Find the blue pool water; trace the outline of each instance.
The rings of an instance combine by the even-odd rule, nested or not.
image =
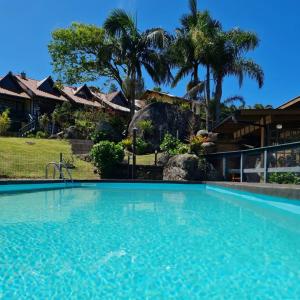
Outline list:
[[[277,299],[300,299],[300,207],[297,202],[222,189],[204,185],[112,184],[106,183],[73,188],[0,195],[0,299]]]

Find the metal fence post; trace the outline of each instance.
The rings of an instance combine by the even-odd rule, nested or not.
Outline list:
[[[223,179],[226,180],[227,178],[227,160],[226,156],[223,156],[222,159],[222,163]]]
[[[264,183],[267,183],[268,181],[268,151],[266,148],[264,151]]]
[[[133,143],[132,147],[133,151],[133,155],[132,172],[132,179],[135,179],[136,175],[136,144],[137,132],[137,128],[133,128]]]
[[[244,168],[244,157],[243,153],[241,153],[240,160],[240,182],[243,182]]]
[[[63,179],[62,172],[62,167],[63,159],[63,155],[64,154],[60,153],[59,164],[59,171],[60,175],[59,173],[59,179]]]

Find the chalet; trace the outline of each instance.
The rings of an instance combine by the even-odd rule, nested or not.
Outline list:
[[[185,98],[172,95],[168,93],[161,92],[153,90],[146,90],[142,96],[141,95],[141,100],[145,101],[150,103],[155,101],[181,105],[187,105],[196,115],[200,115],[202,104],[198,101],[190,100]]]
[[[260,147],[297,141],[300,141],[300,97],[297,97],[283,104],[275,109],[245,109],[236,111],[235,113],[224,120],[215,127],[213,131],[220,134],[223,138],[234,141],[240,145],[247,145],[253,147]]]
[[[121,91],[109,94],[101,93],[90,88],[86,85],[79,87],[74,87],[66,86],[58,87],[50,75],[41,81],[33,79],[27,77],[25,73],[17,74],[10,72],[0,79],[0,112],[9,109],[12,122],[11,131],[17,131],[23,126],[39,115],[46,113],[51,114],[57,105],[61,105],[65,102],[70,102],[75,108],[83,108],[100,109],[113,114],[129,116],[130,111],[128,101]]]

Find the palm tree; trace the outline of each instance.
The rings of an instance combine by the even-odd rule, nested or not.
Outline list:
[[[178,70],[174,78],[172,85],[173,87],[177,85],[179,81],[185,77],[190,75],[190,80],[187,86],[187,95],[192,99],[203,100],[206,113],[206,123],[208,128],[210,117],[209,104],[211,97],[210,80],[211,66],[210,68],[211,54],[211,39],[221,28],[220,23],[212,19],[207,11],[203,12],[204,13],[198,11],[196,0],[189,0],[190,13],[182,17],[181,22],[181,28],[177,29],[176,36],[172,49],[171,55]],[[199,70],[201,65],[205,65],[206,74],[204,82],[199,79]],[[196,32],[195,28],[199,28]],[[203,92],[206,96],[202,96]]]
[[[244,77],[247,76],[257,81],[259,88],[262,87],[264,80],[264,74],[262,68],[252,60],[244,57],[248,51],[253,50],[258,46],[259,41],[256,34],[238,29],[234,29],[227,32],[221,32],[216,37],[214,51],[214,56],[212,64],[213,76],[215,83],[215,87],[214,98],[216,102],[216,123],[219,123],[220,119],[220,112],[224,78],[228,76],[234,76],[238,78],[240,87],[242,86]]]
[[[166,32],[160,28],[156,28],[140,32],[137,27],[136,20],[122,9],[115,9],[106,20],[104,24],[104,27],[109,36],[112,40],[111,44],[113,48],[114,61],[122,67],[123,72],[123,76],[125,79],[127,92],[130,103],[131,116],[133,116],[135,109],[136,88],[138,83],[142,81],[142,70],[145,69],[155,83],[158,84],[170,80],[171,76],[169,66],[164,51],[168,46],[170,41],[170,38]]]

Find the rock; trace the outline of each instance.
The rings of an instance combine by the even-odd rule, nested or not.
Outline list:
[[[129,126],[128,132],[131,137],[134,129],[139,127],[139,122],[145,120],[151,120],[153,125],[154,130],[151,136],[147,137],[147,142],[149,142],[153,145],[154,149],[158,148],[165,134],[168,133],[172,134],[173,136],[177,136],[177,131],[180,140],[185,141],[190,137],[191,131],[194,132],[198,130],[200,126],[200,121],[199,116],[195,116],[192,111],[188,110],[183,110],[180,106],[172,104],[160,102],[156,102],[149,105],[145,107],[136,113],[133,118]],[[142,131],[138,129],[137,136],[139,137],[143,137]],[[191,124],[195,124],[195,128],[191,128]]]
[[[198,166],[198,162],[199,158],[195,155],[189,154],[184,154],[182,155],[177,155],[170,158],[163,171],[163,180],[179,181],[196,180],[199,178]]]
[[[157,165],[160,166],[165,166],[168,162],[169,160],[172,156],[169,154],[165,152],[163,153],[162,154],[158,156]]]
[[[217,142],[218,138],[218,133],[216,133],[210,132],[209,134],[208,132],[207,141],[210,142]]]
[[[198,169],[199,175],[199,180],[206,181],[216,181],[221,180],[222,176],[219,173],[214,167],[211,163],[204,158],[200,158],[198,164],[199,171]]]
[[[216,144],[212,142],[206,142],[202,144],[202,146],[204,150],[205,153],[208,154],[215,152],[216,146]]]
[[[104,139],[105,139],[116,142],[120,142],[123,138],[123,137],[122,133],[117,130],[108,122],[104,120],[101,120],[97,125],[96,129],[99,133],[100,132]]]
[[[68,128],[64,130],[64,135],[62,136],[66,139],[80,139],[82,138],[81,134],[77,129],[75,126],[72,126],[68,127]]]
[[[206,130],[200,130],[197,132],[197,136],[208,136],[208,131]]]

